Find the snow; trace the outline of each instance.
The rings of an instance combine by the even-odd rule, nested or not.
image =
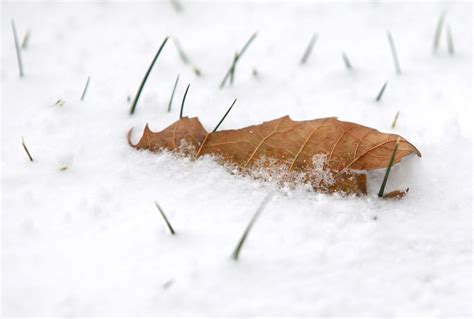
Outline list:
[[[424,316],[470,316],[472,296],[472,4],[468,3],[326,3],[183,2],[184,12],[176,13],[169,2],[117,3],[97,2],[7,2],[2,4],[2,122],[2,307],[4,316],[150,316],[205,315]],[[305,187],[277,189],[274,184],[236,175],[207,157],[194,162],[168,153],[155,154],[135,151],[126,142],[126,132],[135,126],[134,142],[147,122],[155,132],[177,120],[181,98],[187,83],[191,83],[184,111],[186,116],[198,116],[208,131],[213,128],[234,99],[239,99],[220,129],[240,128],[288,114],[296,120],[333,116],[404,136],[421,150],[423,158],[408,158],[392,169],[387,190],[411,188],[406,199],[387,202],[376,197],[384,171],[371,172],[367,198],[320,195]],[[130,117],[127,96],[133,96],[156,50],[166,35],[177,36],[190,58],[204,73],[197,78],[189,65],[182,64],[171,40],[166,46],[152,72],[134,115]],[[253,228],[236,263],[229,256],[265,194],[275,189],[276,193]],[[433,35],[439,15],[444,10],[453,34],[456,55],[448,55],[444,29],[438,54],[432,52]],[[235,54],[255,30],[259,34],[237,66],[235,85],[221,90],[217,89]],[[19,78],[10,20],[14,18],[20,37],[31,29],[30,45],[22,52],[26,77]],[[403,74],[395,74],[385,30],[392,32]],[[319,34],[314,49],[305,66],[298,64],[313,33]],[[171,237],[153,202],[159,202],[178,234]],[[165,111],[177,73],[181,75],[171,114]],[[345,50],[354,68],[351,72],[345,68],[340,53]],[[35,162],[30,163],[20,143],[23,135]],[[373,102],[385,80],[389,82],[381,102]],[[88,75],[92,77],[84,102],[79,101]],[[401,112],[396,129],[390,127],[397,110]],[[61,98],[65,105],[54,105]],[[255,67],[260,77],[251,74]]]

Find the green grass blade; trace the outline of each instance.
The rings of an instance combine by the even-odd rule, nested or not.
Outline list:
[[[251,219],[238,243],[237,244],[231,256],[232,258],[233,259],[237,261],[239,257],[240,253],[241,250],[245,242],[248,235],[259,216],[262,212],[268,203],[272,198],[274,194],[273,192],[269,192],[265,197],[261,203],[257,210]]]
[[[22,145],[30,161],[32,162],[34,161],[26,145],[24,138],[22,136]]]
[[[160,213],[164,220],[169,230],[172,235],[175,235],[175,232],[169,221],[164,212],[158,203],[155,200],[155,204]]]
[[[383,85],[377,96],[375,101],[378,102],[380,101],[383,95],[387,85],[388,81],[386,81]]]
[[[165,45],[168,40],[168,37],[166,37],[159,48],[144,77],[135,96],[130,110],[130,115],[134,114],[138,101],[144,86],[153,67],[159,56]]]
[[[444,10],[440,15],[438,19],[437,25],[435,31],[433,42],[433,52],[436,52],[439,48],[442,31],[445,17],[446,13]]]
[[[19,73],[20,77],[23,77],[24,75],[22,59],[20,47],[18,39],[18,37],[14,20],[11,20],[11,24],[13,33],[15,46],[16,50],[17,60],[18,61]]]
[[[168,110],[166,111],[170,112],[171,110],[173,100],[177,86],[179,81],[180,75],[178,74],[174,84],[172,92],[170,98],[168,106]]]
[[[394,64],[395,68],[397,74],[401,74],[401,70],[399,61],[396,49],[393,38],[390,32],[388,30],[387,32],[387,36],[389,43]]]
[[[230,67],[226,73],[219,87],[221,89],[224,87],[229,77],[233,77],[231,79],[232,82],[234,76],[235,70],[237,63],[248,48],[252,42],[253,42],[257,35],[256,31],[249,39],[245,44],[241,50],[234,55],[233,61]]]
[[[88,76],[84,89],[83,88],[83,93],[82,93],[80,101],[83,101],[87,92],[90,81],[90,76]]]
[[[184,118],[183,117],[183,114],[184,106],[186,98],[190,85],[189,83],[183,96],[183,97],[181,105],[180,114],[180,119]]]
[[[345,52],[342,52],[342,57],[345,65],[348,70],[352,69],[352,65],[348,57]]]
[[[383,197],[385,188],[388,178],[390,171],[394,161],[396,152],[397,152],[400,140],[400,137],[398,137],[397,142],[396,140],[395,146],[391,155],[385,174],[384,178],[378,193],[378,197]]]
[[[397,122],[400,112],[401,111],[398,111],[395,116],[391,126],[391,127],[393,130],[396,126]]]
[[[447,37],[448,51],[450,55],[454,55],[455,52],[454,47],[454,43],[451,30],[450,25],[447,25],[447,29],[446,27],[447,33]]]
[[[307,61],[312,51],[317,39],[317,34],[314,33],[311,38],[309,43],[304,53],[300,62],[300,64],[305,64]]]
[[[212,132],[216,132],[219,127],[227,116],[233,107],[237,100],[237,98],[235,98],[232,104],[229,108],[225,114],[221,119],[219,123],[217,125]]]

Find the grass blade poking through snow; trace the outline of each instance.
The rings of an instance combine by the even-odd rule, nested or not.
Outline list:
[[[87,92],[88,87],[90,82],[90,76],[88,76],[85,86],[83,90],[83,92],[81,96],[81,99],[79,100],[83,101]]]
[[[437,52],[438,51],[441,37],[443,26],[446,13],[444,10],[440,15],[438,19],[438,20],[434,36],[433,45],[433,52]]]
[[[18,60],[19,72],[20,77],[23,77],[24,73],[23,70],[23,66],[21,54],[20,47],[19,43],[16,29],[15,25],[14,20],[11,20],[11,24],[13,33],[16,51],[17,59]]]
[[[173,100],[175,92],[176,89],[178,84],[180,75],[178,74],[174,84],[172,92],[170,98],[168,106],[168,110],[166,111],[170,112],[171,110]]]
[[[160,213],[164,220],[166,224],[172,235],[175,235],[175,232],[169,221],[166,216],[162,209],[156,201],[155,200],[155,204]]]
[[[389,43],[392,55],[395,68],[397,74],[401,74],[401,70],[397,53],[396,48],[394,43],[393,38],[390,32],[388,30],[387,32],[387,36]]]
[[[184,118],[183,117],[183,113],[185,101],[190,85],[189,83],[183,96],[183,97],[181,105],[180,114],[180,119]]]
[[[237,100],[237,99],[236,97],[232,104],[227,111],[220,121],[217,125],[212,132],[216,132],[219,127],[229,113],[233,107]]]
[[[27,154],[28,157],[31,162],[33,162],[34,161],[26,145],[24,138],[22,136],[22,145],[24,149]]]
[[[307,47],[304,53],[300,62],[300,64],[305,64],[307,61],[313,49],[315,43],[317,39],[317,34],[313,34]]]
[[[447,37],[448,51],[450,55],[454,55],[455,52],[451,29],[449,25],[448,24],[446,29],[447,33]]]
[[[393,130],[396,126],[397,122],[400,112],[399,110],[396,114],[391,126],[391,127]]]
[[[273,192],[269,192],[265,197],[255,213],[249,223],[238,243],[233,252],[231,256],[232,258],[233,259],[237,261],[239,257],[240,253],[241,250],[249,233],[259,216],[273,196]]]
[[[175,11],[179,13],[183,11],[183,7],[180,1],[178,0],[170,0],[172,6],[175,10]]]
[[[173,41],[180,57],[183,63],[191,66],[196,76],[201,76],[201,72],[199,68],[191,62],[191,61],[188,56],[185,52],[177,38],[173,38]]]
[[[345,52],[342,52],[342,57],[345,65],[348,70],[352,69],[352,65],[351,65],[350,61]]]
[[[168,40],[168,37],[166,37],[159,48],[146,73],[141,83],[132,103],[132,104],[130,111],[130,115],[134,114],[138,101],[144,86],[151,71],[163,48]]]
[[[383,197],[385,188],[388,178],[391,168],[393,164],[396,152],[397,152],[400,140],[400,137],[398,137],[396,142],[387,167],[384,178],[382,184],[378,193],[378,197]]]
[[[380,101],[383,95],[387,85],[388,81],[386,81],[383,85],[377,96],[375,101],[378,102]]]
[[[21,47],[22,51],[23,50],[27,49],[31,33],[29,30],[28,30],[25,35],[22,42]]]
[[[253,42],[257,35],[257,33],[254,33],[249,39],[241,50],[234,55],[233,61],[230,67],[220,85],[221,90],[225,85],[229,77],[232,76],[232,82],[234,76],[235,70],[237,63],[248,48],[252,42]]]

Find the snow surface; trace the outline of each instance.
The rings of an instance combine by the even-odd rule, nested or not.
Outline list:
[[[317,3],[185,2],[183,13],[177,13],[169,3],[49,2],[3,3],[1,76],[2,98],[2,307],[4,316],[234,315],[405,316],[467,316],[471,313],[472,221],[472,12],[471,3]],[[276,186],[233,174],[208,158],[194,162],[166,153],[137,152],[126,144],[126,131],[135,126],[135,142],[147,121],[155,132],[177,120],[181,98],[187,83],[191,83],[184,115],[198,116],[208,130],[213,128],[236,96],[239,100],[220,129],[239,128],[288,114],[296,120],[333,116],[404,136],[421,150],[423,158],[409,158],[393,169],[387,190],[411,188],[406,199],[388,202],[375,197],[384,171],[371,174],[370,195],[362,198],[321,195],[304,187],[278,190],[251,232],[237,263],[230,259],[231,252],[263,197]],[[127,96],[133,96],[156,50],[166,35],[175,36],[204,75],[196,78],[190,67],[182,63],[171,40],[166,46],[147,83],[135,115],[129,117]],[[217,89],[235,53],[256,30],[259,34],[238,65],[234,87]],[[446,21],[452,29],[456,54],[448,55],[444,29],[438,54],[432,52],[433,34],[441,11],[447,10]],[[15,19],[20,38],[31,29],[30,44],[22,53],[26,77],[19,78],[10,20]],[[392,31],[403,74],[395,74],[385,30]],[[313,31],[319,36],[307,66],[298,64]],[[161,204],[178,235],[170,236],[153,202]],[[171,114],[165,111],[177,72],[182,74]],[[351,72],[345,68],[340,53],[345,50],[355,68]],[[389,83],[380,104],[373,101],[384,81]],[[30,163],[20,143],[23,135],[35,161]],[[84,102],[79,101],[88,74],[92,78]],[[397,110],[401,112],[395,131],[390,127]],[[260,77],[253,78],[252,69],[257,68]],[[63,106],[53,105],[61,98]]]

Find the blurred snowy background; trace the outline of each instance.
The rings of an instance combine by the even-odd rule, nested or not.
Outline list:
[[[11,2],[2,2],[1,112],[2,176],[2,307],[4,316],[111,316],[204,315],[435,316],[470,316],[472,289],[472,4],[468,3],[404,3],[212,2],[183,1],[180,12],[169,2]],[[384,172],[372,173],[367,198],[320,195],[305,188],[277,190],[249,237],[238,263],[228,257],[265,194],[276,186],[232,174],[208,158],[194,162],[167,154],[138,152],[128,146],[125,132],[135,126],[135,142],[146,122],[157,132],[177,119],[182,95],[188,82],[191,86],[186,100],[185,115],[198,116],[207,129],[213,128],[236,96],[239,100],[220,129],[240,128],[288,114],[295,120],[333,116],[404,136],[421,150],[423,158],[409,158],[393,169],[387,190],[411,187],[407,197],[399,201],[382,201],[375,197]],[[159,45],[167,35],[178,40],[191,60],[203,73],[199,77],[181,60],[172,40],[167,43],[147,82],[135,114],[130,117],[128,97],[132,98]],[[258,35],[238,64],[234,86],[218,89],[235,53],[255,31]],[[28,32],[30,36],[21,52],[25,75],[20,79],[10,20],[14,19],[20,43]],[[390,30],[400,59],[401,75],[395,72],[386,32]],[[178,233],[170,236],[153,202],[158,200]],[[307,64],[298,64],[313,34],[318,36]],[[171,113],[165,111],[177,73],[181,75]],[[435,31],[443,11],[445,15],[438,49],[433,53]],[[30,163],[21,145],[22,135],[35,161]],[[340,55],[344,50],[354,68],[347,70]],[[448,27],[452,35],[454,54],[450,54],[447,43]],[[384,82],[389,81],[380,102],[374,101]],[[88,76],[91,80],[84,101],[79,101]],[[398,111],[399,116],[395,130],[390,127]]]

